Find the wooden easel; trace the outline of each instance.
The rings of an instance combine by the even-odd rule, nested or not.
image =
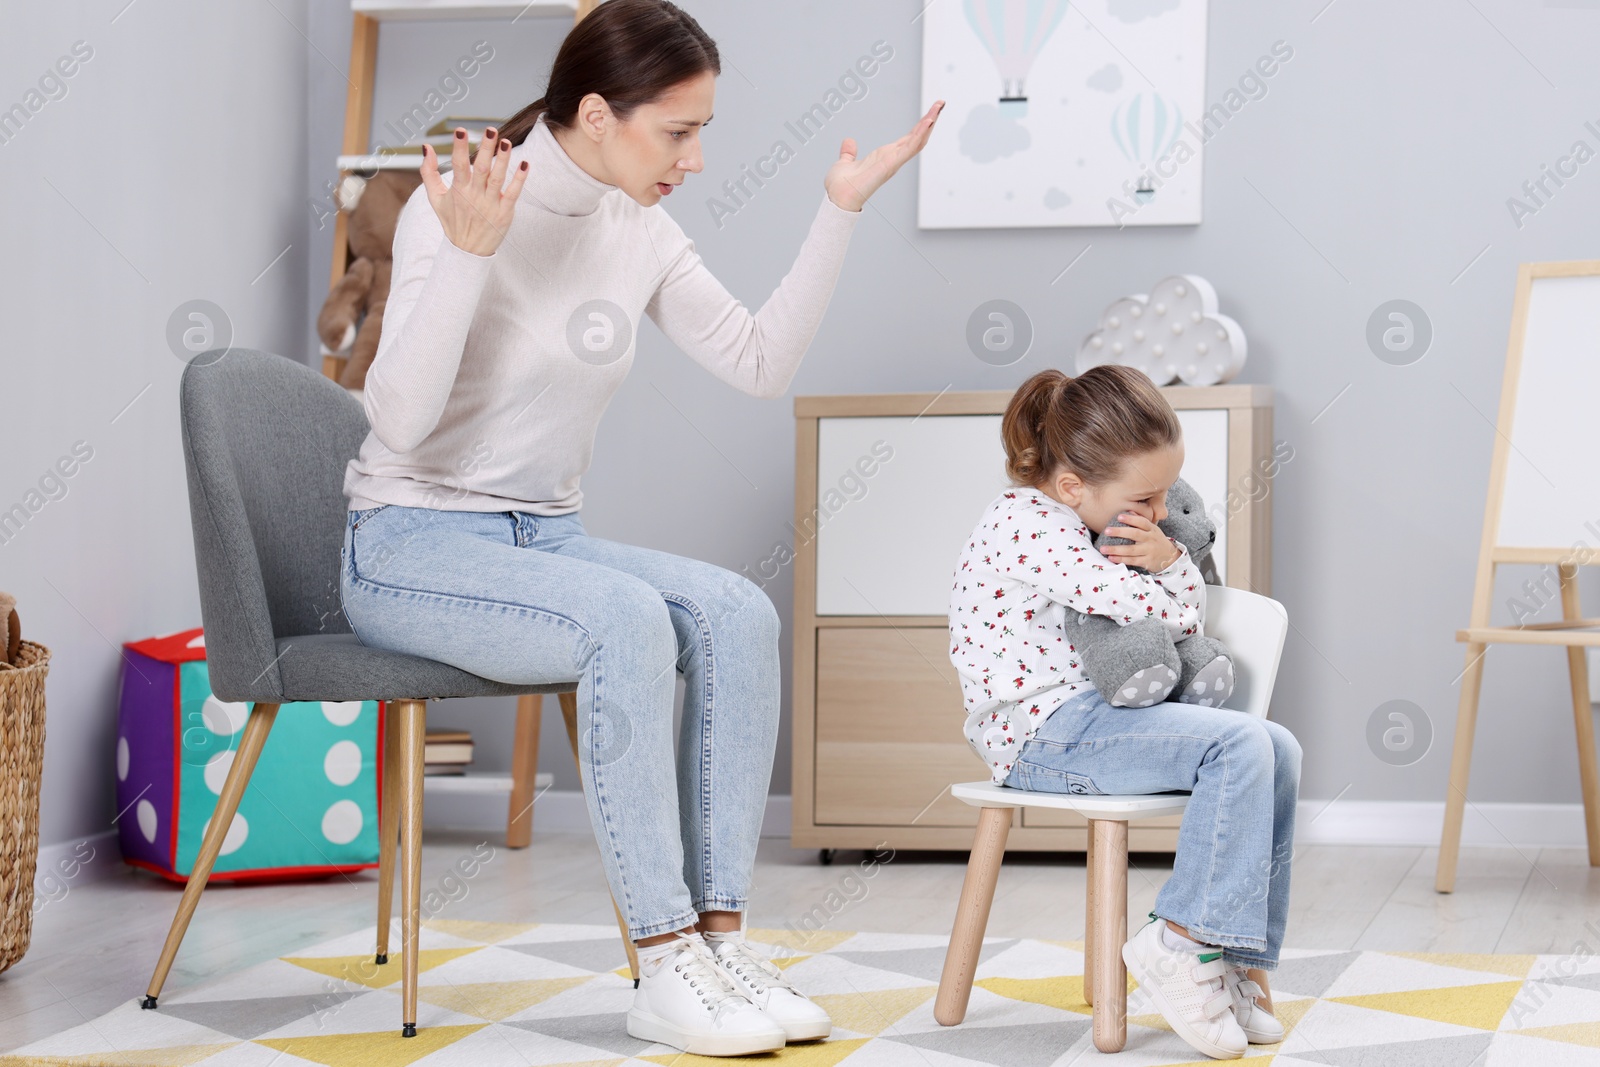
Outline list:
[[[1582,439],[1593,427],[1595,397],[1600,396],[1600,260],[1521,264],[1519,270],[1469,627],[1455,634],[1467,647],[1436,879],[1438,892],[1453,891],[1485,654],[1490,643],[1531,644],[1566,647],[1590,865],[1600,867],[1600,777],[1588,688],[1586,647],[1600,647],[1600,618],[1581,618],[1577,577],[1580,565],[1600,565],[1600,476]],[[1563,619],[1515,626],[1492,626],[1489,619],[1497,568],[1501,563],[1557,565]]]

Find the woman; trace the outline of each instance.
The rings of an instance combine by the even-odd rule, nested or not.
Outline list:
[[[829,1034],[831,1020],[742,939],[742,921],[772,765],[780,711],[779,618],[769,598],[745,577],[705,562],[586,535],[578,480],[589,465],[598,418],[632,364],[634,324],[647,313],[668,337],[719,378],[756,397],[782,396],[819,325],[864,201],[925,145],[942,100],[906,136],[859,159],[849,138],[824,178],[825,195],[792,270],[754,316],[704,268],[689,239],[658,203],[701,166],[700,130],[711,118],[719,51],[695,20],[667,0],[608,0],[569,32],[554,61],[547,94],[486,135],[473,158],[458,128],[448,178],[425,149],[422,184],[397,221],[391,294],[362,400],[373,429],[345,474],[349,511],[340,582],[344,611],[362,643],[438,660],[491,679],[529,684],[577,679],[583,788],[612,892],[639,950],[642,976],[626,1026],[630,1035],[706,1055],[743,1055]],[[675,672],[683,672],[687,691],[675,767],[672,731]]]

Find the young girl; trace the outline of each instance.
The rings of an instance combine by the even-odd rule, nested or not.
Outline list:
[[[1092,686],[1064,629],[1068,611],[1106,615],[1121,624],[1158,617],[1176,640],[1202,632],[1206,589],[1185,546],[1162,533],[1166,492],[1179,475],[1184,456],[1180,422],[1149,377],[1135,368],[1103,364],[1074,378],[1052,368],[1029,378],[1009,402],[1001,424],[1011,488],[990,503],[958,561],[950,604],[951,659],[961,677],[966,713],[965,735],[999,784],[1036,791],[1125,794],[1189,791],[1191,798],[1181,825],[1173,869],[1146,924],[1122,948],[1128,968],[1178,1035],[1211,1058],[1242,1057],[1248,1043],[1275,1043],[1285,1034],[1271,1012],[1265,972],[1276,967],[1284,935],[1301,749],[1284,726],[1232,710],[1171,701],[1140,709],[1110,706]],[[1091,538],[1110,527],[1133,543],[1096,551]]]

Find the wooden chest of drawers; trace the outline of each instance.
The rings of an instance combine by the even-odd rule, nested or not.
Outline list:
[[[798,397],[795,544],[792,845],[799,848],[969,849],[977,811],[948,795],[949,784],[986,778],[986,769],[962,737],[963,706],[958,679],[948,654],[947,599],[958,555],[985,507],[1007,486],[999,425],[1010,391],[948,393]],[[1255,385],[1162,388],[1184,426],[1185,458],[1182,476],[1198,490],[1217,522],[1216,582],[1270,595],[1270,472],[1275,471],[1270,387]],[[1073,813],[1019,810],[1008,847],[1037,850],[1083,850],[1086,823]],[[1175,846],[1177,817],[1132,824],[1129,846],[1134,851],[1171,851]]]

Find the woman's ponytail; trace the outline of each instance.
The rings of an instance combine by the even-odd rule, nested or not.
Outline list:
[[[540,115],[550,108],[546,97],[541,97],[518,111],[497,128],[499,139],[508,140],[514,145],[520,145],[536,124]]]

